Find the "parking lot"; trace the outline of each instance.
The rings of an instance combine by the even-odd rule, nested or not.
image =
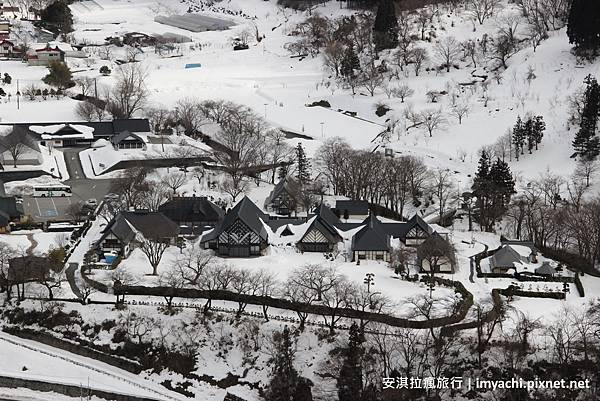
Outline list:
[[[36,222],[59,221],[64,221],[73,219],[67,213],[68,208],[72,201],[71,197],[35,197],[27,196],[23,198],[23,206],[25,214],[31,216]],[[78,200],[72,200],[75,202]]]

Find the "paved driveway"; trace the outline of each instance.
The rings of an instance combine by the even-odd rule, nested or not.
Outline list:
[[[70,179],[64,182],[72,188],[72,197],[57,197],[45,198],[28,196],[24,197],[23,203],[25,214],[31,215],[35,222],[61,221],[68,221],[73,218],[65,213],[70,204],[94,198],[100,202],[109,191],[112,179],[89,179],[85,177],[79,158],[79,152],[84,148],[63,148],[66,165]]]

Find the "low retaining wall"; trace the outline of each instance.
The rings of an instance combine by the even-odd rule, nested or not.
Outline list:
[[[61,339],[41,331],[34,331],[29,329],[5,327],[3,331],[17,337],[42,343],[68,352],[100,361],[119,368],[128,372],[138,374],[142,371],[142,366],[138,363],[128,359],[122,358],[105,353],[89,347],[85,344],[81,344]]]
[[[289,300],[264,296],[240,294],[224,290],[201,290],[186,288],[176,290],[166,287],[122,286],[114,289],[115,295],[133,295],[188,298],[237,302],[288,310],[296,312],[331,316],[332,309],[328,306],[294,302]],[[389,315],[348,308],[335,308],[336,316],[359,320],[377,322],[396,327],[419,329],[426,329],[458,323],[464,319],[473,303],[472,296],[461,283],[435,277],[435,281],[439,284],[453,287],[463,295],[463,301],[457,312],[450,316],[425,320],[410,320]],[[82,270],[82,278],[99,291],[108,292],[108,286],[92,279]]]
[[[55,392],[67,396],[77,398],[82,396],[86,397],[89,395],[95,396],[106,400],[117,401],[160,401],[159,399],[133,396],[91,388],[90,389],[72,385],[28,379],[19,378],[7,376],[0,376],[0,387],[9,388],[25,388],[31,390],[43,392]]]

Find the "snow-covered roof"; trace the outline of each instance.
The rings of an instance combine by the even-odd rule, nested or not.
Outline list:
[[[93,143],[92,143],[91,147],[94,148],[99,148],[104,147],[110,145],[110,142],[107,140],[102,138],[100,139],[99,139]]]
[[[512,245],[507,245],[516,251],[517,253],[523,257],[529,257],[532,253],[531,247],[530,249],[529,247],[522,245],[518,245],[510,244]]]
[[[53,124],[55,125],[37,126],[32,125],[28,127],[30,130],[41,135],[42,139],[46,140],[59,139],[71,139],[75,138],[88,139],[93,139],[94,128],[85,125]],[[68,133],[58,133],[66,128],[71,128],[65,132],[70,132]]]

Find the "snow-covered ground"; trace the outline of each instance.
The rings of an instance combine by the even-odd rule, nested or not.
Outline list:
[[[7,376],[61,383],[77,386],[90,387],[119,393],[161,398],[173,400],[180,400],[180,396],[138,376],[92,359],[83,357],[29,340],[25,340],[5,333],[0,333],[0,360],[15,362],[0,364],[0,374]]]

